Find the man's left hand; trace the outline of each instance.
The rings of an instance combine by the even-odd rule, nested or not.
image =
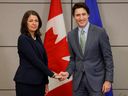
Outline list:
[[[111,87],[111,82],[109,81],[105,81],[102,88],[102,92],[105,93],[110,91]]]

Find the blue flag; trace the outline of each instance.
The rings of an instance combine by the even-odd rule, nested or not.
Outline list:
[[[97,0],[85,0],[85,4],[88,6],[90,11],[89,22],[98,26],[102,27],[102,22],[100,17],[99,8],[98,10]],[[112,87],[111,90],[104,95],[106,96],[113,96]]]
[[[113,96],[113,93],[112,88],[111,86],[111,90],[104,95],[106,96]]]
[[[87,7],[88,6],[90,11],[89,22],[91,23],[99,26],[102,27],[102,24],[99,12],[98,6],[96,1],[98,0],[85,0],[86,2]]]

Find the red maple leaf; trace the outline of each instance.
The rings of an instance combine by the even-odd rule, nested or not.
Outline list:
[[[67,66],[69,61],[64,60],[61,58],[68,56],[69,56],[69,54],[68,45],[66,39],[66,35],[62,40],[55,44],[55,42],[57,38],[58,35],[55,35],[53,32],[53,28],[50,28],[46,33],[44,42],[46,43],[44,45],[47,53],[48,59],[48,65],[49,69],[57,73],[59,73],[61,71],[65,71],[65,70]]]

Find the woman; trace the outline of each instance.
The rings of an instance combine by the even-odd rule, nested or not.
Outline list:
[[[42,43],[41,38],[40,39],[41,34],[39,29],[41,28],[42,24],[41,20],[37,12],[36,12],[32,10],[28,10],[24,15],[21,24],[21,30],[20,28],[21,34],[18,39],[18,52],[19,56],[20,64],[17,71],[15,76],[14,79],[16,86],[16,96],[44,96],[48,91],[48,76],[55,78],[59,78],[59,75],[55,74],[57,73],[54,73],[48,69],[47,64],[48,63],[47,58],[46,52]]]

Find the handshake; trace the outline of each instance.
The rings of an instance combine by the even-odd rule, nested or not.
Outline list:
[[[59,80],[60,81],[62,81],[68,78],[69,77],[69,73],[67,72],[60,72],[59,74],[55,73],[54,74],[52,77]]]

